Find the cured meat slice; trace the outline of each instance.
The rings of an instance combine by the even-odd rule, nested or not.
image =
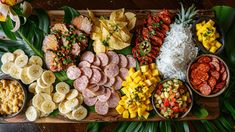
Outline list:
[[[66,73],[69,79],[74,80],[78,78],[78,76],[79,78],[81,74],[81,70],[77,67],[74,65],[73,65],[68,68]]]
[[[111,93],[111,95],[107,102],[110,109],[111,108],[115,108],[118,104],[120,100],[120,98],[118,94],[116,93]]]
[[[115,82],[115,78],[113,77],[109,78],[107,78],[108,81],[103,85],[106,87],[112,87]]]
[[[128,75],[128,69],[126,68],[120,68],[120,74],[119,72],[120,77],[124,80]]]
[[[97,69],[101,71],[103,70],[99,67],[94,65],[91,65],[92,70],[93,69]]]
[[[101,72],[100,71],[96,69],[92,69],[93,74],[90,81],[91,84],[97,84],[101,79]]]
[[[84,68],[81,68],[82,73],[88,77],[90,79],[91,78],[93,73],[91,68],[87,67],[82,67]]]
[[[115,90],[117,90],[121,89],[122,85],[122,81],[124,81],[120,78],[122,77],[116,76],[116,80],[113,86]]]
[[[87,86],[89,82],[88,78],[86,77],[88,76],[83,75],[81,76],[75,80],[73,84],[74,85],[74,89],[75,87],[78,91],[82,92]]]
[[[102,95],[105,94],[105,90],[106,88],[102,86],[100,86],[99,90],[95,92],[96,96]]]
[[[78,66],[79,67],[81,68],[86,67],[91,67],[91,64],[87,61],[81,61]]]
[[[94,93],[100,89],[101,88],[97,85],[94,84],[90,85],[86,88],[88,89]]]
[[[94,59],[93,65],[98,66],[100,66],[101,62],[98,56],[95,56],[95,61]]]
[[[119,73],[119,68],[117,64],[111,63],[105,67],[104,70],[105,75],[109,77],[114,77],[118,75]]]
[[[214,87],[217,89],[221,90],[223,87],[224,89],[224,87],[226,83],[227,82],[223,81],[219,83]]]
[[[87,106],[91,106],[95,105],[95,104],[97,101],[98,100],[96,96],[94,97],[90,97],[84,98],[84,102]]]
[[[194,81],[196,84],[196,82],[200,83],[198,82],[199,80],[203,81],[207,81],[209,78],[209,76],[207,72],[202,71],[198,69],[194,69],[196,70],[192,70],[191,77]]]
[[[86,90],[85,88],[82,92],[83,97],[86,98],[95,97],[95,93],[90,90],[86,88]]]
[[[193,64],[192,64],[190,69],[192,70],[196,69],[199,65],[199,63],[195,63]]]
[[[127,54],[128,64],[127,68],[135,67],[134,68],[136,67],[136,60],[132,57],[134,56],[128,55]]]
[[[214,70],[214,71],[211,70],[210,72],[211,76],[215,77],[216,80],[219,80],[220,76],[220,73],[219,72]]]
[[[119,64],[120,59],[119,61],[119,55],[113,51],[109,51],[106,53],[108,56],[110,61],[108,62],[110,63]]]
[[[87,51],[83,53],[81,57],[81,61],[88,61],[86,62],[93,63],[94,62],[95,56],[91,51]]]
[[[102,78],[99,83],[96,84],[98,85],[104,85],[108,80],[107,76],[102,73]]]
[[[108,113],[109,107],[107,103],[108,102],[105,102],[97,101],[95,105],[95,112],[96,110],[97,114],[104,115]]]
[[[207,72],[211,69],[210,68],[209,64],[203,63],[202,63],[198,65],[197,69],[203,72]]]
[[[201,56],[198,60],[199,63],[209,63],[213,60],[211,58],[207,56],[203,56],[202,58]]]
[[[209,95],[210,94],[212,90],[210,86],[206,83],[204,83],[200,85],[199,88],[200,92],[204,95]]]
[[[128,61],[126,57],[124,55],[120,54],[119,55],[119,59],[120,59],[119,63],[119,67],[127,67],[128,63]]]
[[[109,59],[107,55],[104,53],[100,53],[97,55],[101,61],[101,65],[104,66],[105,66],[109,63]]]
[[[105,90],[104,94],[97,96],[98,100],[102,102],[105,102],[110,98],[111,94],[111,90],[109,88],[105,88]]]
[[[221,80],[222,79],[224,82],[227,78],[227,72],[225,72],[227,71],[223,72]]]
[[[209,63],[214,66],[216,70],[216,71],[220,71],[220,67],[219,62],[216,58],[216,61],[213,57],[212,62]]]
[[[212,90],[213,90],[217,82],[217,80],[212,76],[211,76],[208,81],[208,83]]]
[[[225,72],[225,67],[222,63],[220,66],[221,66],[220,73],[223,74],[221,73]]]

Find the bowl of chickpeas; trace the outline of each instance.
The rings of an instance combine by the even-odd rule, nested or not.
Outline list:
[[[11,118],[16,116],[22,112],[26,103],[27,95],[27,91],[24,86],[21,82],[13,78],[8,75],[1,75],[0,78],[0,118]]]

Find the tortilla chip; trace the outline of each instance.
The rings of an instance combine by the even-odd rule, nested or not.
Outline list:
[[[100,53],[105,52],[106,48],[102,43],[100,40],[95,40],[93,43],[93,48],[96,53]]]
[[[113,36],[111,36],[109,40],[109,47],[115,49],[116,50],[120,50],[130,45],[130,43],[126,43],[119,40]]]
[[[137,18],[135,17],[131,19],[127,26],[127,28],[129,31],[133,29],[135,27]]]

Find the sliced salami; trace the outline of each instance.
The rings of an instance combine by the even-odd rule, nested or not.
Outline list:
[[[108,81],[103,85],[106,87],[112,87],[115,82],[115,78],[113,77],[109,78],[107,78]]]
[[[124,80],[128,75],[128,69],[126,68],[120,68],[120,74],[119,72],[120,77]]]
[[[91,68],[87,67],[82,67],[84,68],[81,68],[82,73],[88,77],[90,79],[91,78],[93,73]]]
[[[222,75],[222,78],[220,78],[224,81],[226,81],[227,77],[227,72],[225,70]]]
[[[87,51],[83,53],[81,57],[81,61],[88,61],[89,63],[93,63],[95,59],[95,55],[90,51]]]
[[[95,112],[96,110],[97,114],[104,115],[108,113],[109,107],[107,103],[108,102],[105,102],[97,101],[95,105]]]
[[[97,84],[101,79],[101,72],[100,71],[96,69],[92,69],[93,74],[90,81],[91,84]]]
[[[222,63],[221,66],[220,73],[223,74],[221,73],[225,72],[225,67]]]
[[[114,77],[118,75],[119,73],[119,68],[117,64],[111,63],[109,65],[105,66],[104,71],[105,75],[109,77]]]
[[[97,96],[98,100],[102,102],[105,102],[110,98],[111,94],[111,90],[107,88],[106,87],[104,94],[102,95]]]
[[[78,66],[78,67],[82,68],[87,67],[91,67],[91,64],[87,61],[81,61]]]
[[[127,69],[128,68],[134,67],[135,69],[136,65],[136,61],[133,56],[129,55],[127,55],[128,63]]]
[[[199,88],[200,92],[204,95],[209,95],[210,94],[212,90],[210,86],[206,83],[204,83],[200,85]]]
[[[206,56],[202,56],[204,57],[200,57],[198,60],[199,63],[208,63],[212,61],[210,57]]]
[[[84,102],[87,106],[91,106],[95,105],[95,104],[97,101],[98,100],[96,96],[95,97],[91,97],[87,98],[89,97],[85,98],[84,97]]]
[[[121,89],[122,85],[122,81],[124,81],[120,78],[122,77],[116,76],[116,80],[113,86],[114,89],[117,90]]]
[[[119,63],[119,67],[127,67],[128,63],[128,61],[126,57],[124,55],[120,54],[119,55],[119,59],[120,59]]]
[[[224,88],[226,82],[224,81],[223,81],[219,83],[214,87],[217,89],[222,90],[220,89]]]
[[[215,70],[213,71],[211,70],[210,72],[211,76],[215,77],[216,80],[219,80],[220,76],[220,73],[219,72]]]
[[[111,93],[111,95],[107,102],[110,109],[111,108],[115,108],[118,104],[120,100],[120,98],[118,94],[116,93]]]
[[[102,73],[100,74],[102,74],[102,78],[99,83],[96,84],[102,86],[103,85],[108,81],[108,77]]]
[[[217,80],[213,77],[211,76],[208,81],[208,83],[212,90],[213,90],[217,82]]]
[[[82,92],[88,85],[89,81],[87,76],[83,75],[81,76],[75,80],[73,84],[74,85],[74,89],[75,87],[78,91]]]
[[[101,62],[102,67],[103,66],[105,66],[109,63],[109,59],[108,56],[104,53],[100,53],[97,55]]]
[[[215,60],[213,57],[212,62],[209,63],[214,66],[216,70],[216,71],[220,71],[220,66],[218,61],[215,61],[218,59]]]
[[[81,74],[81,70],[77,67],[74,65],[70,66],[67,70],[67,72],[66,72],[69,79],[74,80],[78,78],[78,76],[79,78]]]
[[[119,55],[113,51],[108,51],[107,54],[109,58],[110,62],[109,60],[109,63],[119,64],[120,59],[119,61]]]
[[[100,66],[101,62],[98,56],[95,56],[95,61],[94,59],[93,65],[98,66]]]

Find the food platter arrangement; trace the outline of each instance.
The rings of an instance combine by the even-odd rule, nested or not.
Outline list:
[[[222,51],[224,47],[224,37],[212,14],[208,15],[198,10],[193,6],[186,9],[181,4],[181,8],[178,12],[168,10],[139,12],[137,11],[128,11],[121,9],[99,13],[89,10],[85,13],[81,12],[74,16],[69,23],[62,21],[63,14],[52,12],[48,12],[52,22],[49,33],[43,38],[41,49],[43,56],[37,55],[30,55],[26,53],[25,49],[18,49],[11,52],[4,53],[1,57],[1,70],[3,73],[0,77],[0,118],[7,122],[61,122],[122,121],[141,121],[143,120],[152,121],[172,119],[185,120],[190,120],[201,119],[195,117],[192,113],[192,108],[196,106],[198,102],[211,109],[212,113],[209,113],[209,119],[217,118],[219,114],[219,105],[217,97],[225,91],[229,84],[229,80],[230,76],[228,67],[224,61],[218,56]],[[64,73],[62,78],[66,78],[65,81],[57,76],[60,73]]]

